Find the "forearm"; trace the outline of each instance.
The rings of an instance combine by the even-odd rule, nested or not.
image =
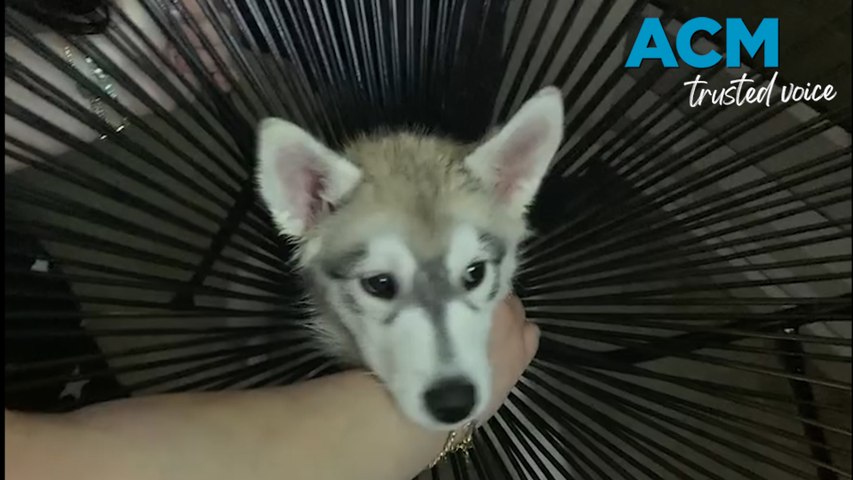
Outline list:
[[[100,478],[210,480],[239,478],[344,480],[348,479],[405,480],[414,476],[430,462],[440,450],[447,435],[422,429],[400,415],[381,385],[363,373],[351,372],[277,389],[209,394],[182,394],[116,402],[94,407],[52,420],[22,418],[11,422],[7,413],[6,442],[7,474],[22,480],[55,478],[96,480]],[[50,462],[44,462],[44,451],[50,451]]]

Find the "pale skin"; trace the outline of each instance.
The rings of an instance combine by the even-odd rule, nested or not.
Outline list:
[[[367,373],[352,371],[285,387],[240,392],[188,393],[115,401],[60,415],[34,415],[5,411],[6,478],[25,480],[63,479],[186,480],[230,480],[235,478],[345,480],[349,479],[408,480],[425,468],[442,449],[448,433],[426,430],[401,415],[383,386]],[[536,353],[539,341],[539,329],[526,321],[521,302],[512,295],[496,307],[490,341],[490,360],[495,374],[491,405],[483,421],[496,412]],[[51,452],[47,462],[44,452]]]
[[[177,80],[178,76],[186,78],[194,86],[200,85],[189,66],[146,12],[139,0],[116,0],[113,7],[122,10],[133,23],[142,30],[157,49],[164,53],[170,64],[160,66],[171,82],[185,98],[195,102],[194,94],[186,90]],[[4,85],[7,97],[30,112],[34,113],[82,141],[89,142],[96,140],[100,134],[89,126],[77,120],[7,76]],[[4,42],[5,53],[83,107],[89,109],[89,100],[78,91],[76,82],[12,36],[7,36]],[[88,39],[135,82],[152,100],[169,112],[175,108],[175,98],[170,97],[140,66],[134,58],[127,58],[105,35],[89,35]],[[69,152],[69,146],[24,123],[13,115],[5,114],[5,132],[8,135],[29,145],[35,145],[50,157]],[[226,48],[209,20],[205,16],[197,0],[182,0],[186,15],[192,16],[218,55],[228,61]],[[230,85],[198,37],[188,26],[183,26],[192,46],[196,49],[204,67],[218,88],[224,91],[230,90]],[[35,33],[36,39],[62,61],[66,61],[65,49],[70,43],[62,36],[53,32]],[[116,87],[118,101],[136,115],[146,115],[151,112],[142,100],[133,96],[120,82]],[[26,166],[7,154],[5,158],[5,173],[9,174]],[[81,54],[72,50],[72,62],[83,75],[90,75],[90,69],[84,66]],[[140,39],[131,36],[137,47],[147,54],[147,58],[157,63],[155,56]],[[7,150],[17,148],[6,143]]]

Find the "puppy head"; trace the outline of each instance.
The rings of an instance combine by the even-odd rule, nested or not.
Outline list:
[[[338,354],[352,354],[385,383],[403,412],[415,422],[431,428],[452,429],[482,414],[490,399],[492,374],[488,359],[488,342],[494,308],[510,288],[516,265],[516,250],[526,231],[524,215],[561,141],[563,120],[562,98],[558,89],[548,87],[529,100],[501,130],[472,148],[426,136],[392,135],[357,140],[342,154],[333,152],[300,128],[277,118],[261,122],[258,149],[258,180],[261,195],[281,233],[293,238],[300,245],[299,260],[311,285],[319,313],[317,324]]]

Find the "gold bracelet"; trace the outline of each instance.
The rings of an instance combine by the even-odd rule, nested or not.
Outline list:
[[[452,453],[464,452],[467,461],[468,453],[473,446],[473,433],[476,428],[475,422],[471,421],[461,427],[461,431],[451,431],[442,450],[434,460],[430,464],[428,468],[432,469]]]
[[[119,133],[126,127],[127,119],[123,118],[116,124],[108,120],[101,96],[89,94],[85,89],[78,85],[78,91],[90,101],[90,109],[107,125],[112,129],[113,133]],[[91,68],[92,72],[91,76],[95,84],[107,95],[115,101],[117,97],[114,80],[103,71],[94,61],[91,57],[86,56],[84,59],[86,64]],[[64,50],[66,61],[71,67],[76,67],[70,45],[66,45]],[[100,140],[104,140],[109,136],[105,133],[101,133]]]

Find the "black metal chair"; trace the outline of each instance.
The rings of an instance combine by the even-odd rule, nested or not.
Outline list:
[[[159,0],[141,2],[203,83],[195,86],[170,79],[159,69],[166,59],[126,41],[143,34],[119,11],[84,28],[79,17],[51,18],[46,23],[79,34],[100,33],[161,84],[179,108],[159,111],[136,79],[119,70],[87,35],[68,35],[69,44],[86,53],[154,112],[144,117],[122,109],[130,127],[99,142],[79,142],[53,122],[7,96],[5,113],[68,145],[70,153],[51,159],[41,147],[6,133],[6,156],[30,167],[6,177],[6,408],[58,411],[119,397],[173,391],[255,388],[289,383],[335,371],[334,361],[313,355],[298,334],[304,314],[299,283],[285,263],[291,249],[276,235],[252,187],[253,129],[259,117],[274,115],[295,119],[333,145],[360,131],[383,127],[423,126],[463,140],[477,139],[544,83],[563,87],[567,111],[566,140],[530,214],[536,234],[526,245],[516,287],[530,316],[543,330],[540,352],[500,413],[477,433],[470,464],[457,457],[432,472],[433,478],[761,478],[850,478],[850,338],[833,334],[850,326],[850,158],[849,105],[745,107],[687,107],[683,82],[697,74],[727,82],[725,69],[623,69],[624,51],[643,15],[675,22],[681,13],[653,2],[489,0],[372,0],[297,2],[288,0],[200,1],[205,17],[219,33],[228,54],[208,53],[235,66],[230,92],[219,91],[209,80],[184,30]],[[7,53],[6,76],[96,130],[104,127],[93,114],[55,91]],[[43,48],[20,11],[7,8],[6,33],[51,62],[84,88],[93,84]],[[199,26],[178,3],[178,16],[191,29]],[[754,67],[748,75],[762,81],[769,73]]]

